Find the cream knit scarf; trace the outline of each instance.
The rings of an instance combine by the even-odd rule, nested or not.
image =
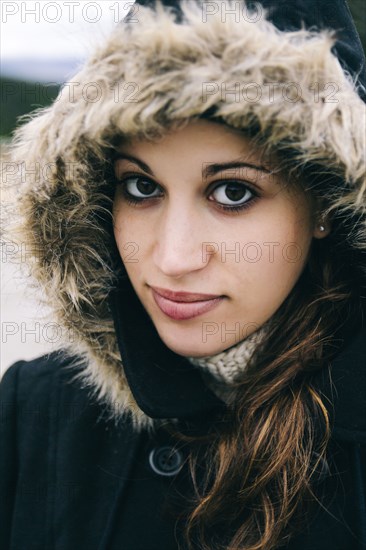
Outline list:
[[[196,358],[188,356],[185,357],[194,365],[200,367],[202,370],[201,374],[205,382],[216,395],[228,404],[234,396],[235,392],[232,386],[240,377],[246,368],[255,351],[259,349],[269,330],[270,319],[258,329],[243,340],[225,350],[214,355]]]

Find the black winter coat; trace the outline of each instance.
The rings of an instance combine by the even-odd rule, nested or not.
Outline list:
[[[152,434],[147,430],[135,431],[128,419],[118,426],[108,417],[100,404],[90,399],[88,392],[72,379],[73,370],[67,367],[70,362],[58,351],[30,361],[18,361],[7,370],[1,383],[1,461],[2,499],[0,548],[14,550],[178,550],[176,538],[181,541],[180,523],[174,533],[174,520],[166,503],[180,506],[179,495],[189,489],[184,446],[179,447],[162,427]],[[364,550],[366,546],[366,341],[364,325],[348,337],[341,351],[332,362],[333,390],[322,374],[318,376],[317,389],[334,400],[334,424],[330,446],[330,470],[324,476],[324,507],[317,508],[304,529],[286,548],[290,550]],[[184,414],[182,396],[178,387],[171,382],[166,399],[139,385],[139,377],[145,368],[154,368],[148,355],[142,355],[139,343],[131,338],[125,341],[124,360],[135,366],[133,387],[140,406],[153,408],[153,402],[163,406],[166,415]],[[187,416],[195,408],[196,425],[202,425],[213,414],[212,395],[202,386],[191,402],[185,402]],[[178,356],[171,354],[173,363]]]

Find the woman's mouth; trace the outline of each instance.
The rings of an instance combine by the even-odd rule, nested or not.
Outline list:
[[[155,302],[163,313],[175,320],[183,320],[190,319],[209,311],[216,307],[224,298],[224,296],[219,296],[205,300],[185,301],[175,301],[162,296],[152,288],[152,292]]]

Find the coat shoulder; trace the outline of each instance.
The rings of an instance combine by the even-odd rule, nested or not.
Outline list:
[[[31,360],[20,360],[10,365],[5,372],[0,383],[0,402],[3,418],[7,427],[13,421],[18,425],[18,436],[31,425],[38,422],[38,428],[49,429],[51,420],[61,417],[69,420],[68,426],[77,425],[76,419],[87,424],[103,419],[103,409],[91,396],[89,390],[78,381],[76,375],[82,362],[81,357],[67,354],[62,348]]]
[[[73,358],[63,353],[63,350],[57,350],[30,360],[19,360],[9,366],[6,370],[1,379],[0,388],[0,399],[3,402],[9,398],[18,402],[34,400],[41,401],[48,397],[53,386],[57,383],[59,375],[67,373],[67,367],[73,365]]]

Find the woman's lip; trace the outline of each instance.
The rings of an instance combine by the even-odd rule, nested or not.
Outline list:
[[[192,302],[179,302],[170,300],[160,295],[152,289],[152,291],[155,302],[163,313],[176,320],[183,320],[190,319],[209,311],[216,307],[225,297],[221,296],[212,299]]]
[[[169,300],[176,302],[186,302],[205,301],[220,297],[219,295],[208,294],[200,293],[192,293],[181,291],[176,292],[158,287],[151,286],[152,290],[156,293],[160,295]]]

